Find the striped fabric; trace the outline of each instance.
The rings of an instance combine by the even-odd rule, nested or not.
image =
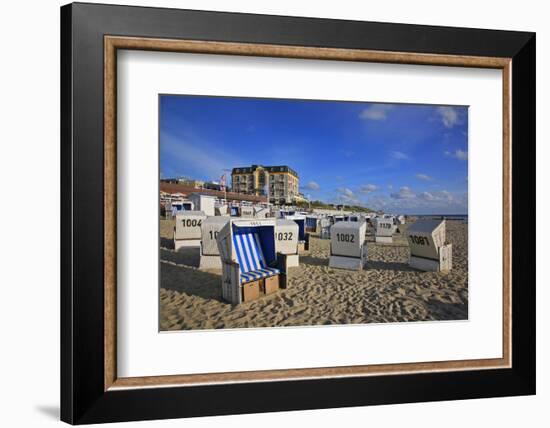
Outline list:
[[[240,270],[241,283],[247,282],[279,274],[279,269],[268,267],[263,253],[258,234],[256,233],[233,234],[233,241]]]

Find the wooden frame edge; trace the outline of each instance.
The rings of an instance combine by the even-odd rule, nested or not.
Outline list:
[[[512,182],[511,157],[511,58],[429,54],[296,46],[131,37],[104,36],[104,241],[104,391],[111,390],[148,387],[189,386],[209,384],[272,381],[287,381],[303,379],[353,377],[415,373],[510,368],[512,359],[511,304],[511,186]],[[502,358],[432,362],[275,370],[120,378],[116,377],[116,55],[117,49],[143,50],[176,52],[328,60],[467,67],[502,69],[503,73],[503,354]]]
[[[504,66],[502,71],[503,89],[503,120],[502,124],[503,128],[503,177],[503,252],[503,358],[506,362],[508,368],[512,367],[512,250],[512,176],[513,172],[512,167],[512,66],[512,60],[508,60]]]
[[[104,354],[104,389],[106,390],[115,382],[117,366],[116,361],[116,238],[116,192],[117,188],[116,137],[116,47],[105,39],[104,48],[104,175]]]

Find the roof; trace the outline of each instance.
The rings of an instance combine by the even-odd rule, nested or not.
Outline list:
[[[235,201],[267,202],[267,197],[263,196],[256,196],[243,194],[232,192],[226,192],[208,189],[197,189],[193,186],[181,184],[160,182],[160,191],[162,191],[170,194],[179,193],[185,196],[199,192],[202,194],[215,196],[222,199],[226,197],[228,201],[234,200]]]
[[[258,169],[258,168],[262,168],[270,173],[275,172],[287,172],[292,174],[298,177],[297,172],[291,168],[285,165],[273,166],[254,165],[247,167],[236,167],[232,169],[232,174],[240,174],[251,173]]]
[[[408,227],[407,232],[426,233],[431,233],[441,226],[445,220],[422,219],[423,220],[418,220],[412,224]]]

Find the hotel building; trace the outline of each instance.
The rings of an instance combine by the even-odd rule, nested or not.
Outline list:
[[[232,180],[232,188],[233,192],[257,196],[267,196],[270,203],[277,204],[293,204],[296,200],[304,199],[299,193],[299,179],[298,174],[294,170],[287,166],[269,166],[253,165],[249,167],[241,167],[233,168],[231,176]]]

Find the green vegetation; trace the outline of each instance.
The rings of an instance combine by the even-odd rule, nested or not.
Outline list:
[[[328,209],[335,209],[335,205],[325,203],[319,200],[314,200],[310,202],[301,201],[296,203],[295,206],[303,208],[307,208],[311,206],[311,208]],[[343,209],[348,211],[363,212],[374,212],[374,210],[364,207],[356,205],[345,205]]]

